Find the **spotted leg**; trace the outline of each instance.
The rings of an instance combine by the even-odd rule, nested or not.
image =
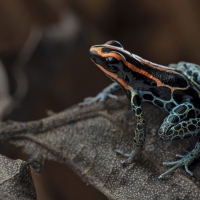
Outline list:
[[[199,110],[195,109],[193,105],[192,104],[187,102],[188,103],[181,104],[174,108],[166,118],[160,128],[159,133],[160,137],[166,140],[182,139],[184,138],[196,136],[200,131],[200,118],[198,118],[199,112]],[[188,167],[194,160],[200,156],[200,139],[196,144],[195,148],[190,152],[181,158],[180,160],[172,162],[163,162],[163,165],[174,165],[174,166],[162,174],[157,178],[161,179],[166,175],[172,172],[176,169],[181,166],[184,166],[187,173],[191,175],[193,175],[193,174],[188,168]],[[177,156],[180,157],[180,155]]]
[[[144,143],[145,139],[145,131],[146,133],[145,126],[145,122],[144,118],[143,111],[140,98],[136,91],[132,90],[131,91],[131,105],[133,110],[134,110],[137,122],[134,139],[133,142],[133,150],[128,154],[123,153],[121,150],[117,149],[115,151],[120,154],[126,157],[128,157],[129,158],[121,162],[122,165],[124,165],[133,159],[133,158],[141,149]]]
[[[99,93],[98,92],[97,96],[93,97],[88,97],[84,99],[84,101],[78,104],[80,106],[92,103],[98,101],[105,101],[105,99],[109,97],[110,98],[118,99],[117,98],[117,96],[112,94],[113,93],[114,93],[120,90],[121,88],[119,84],[114,82],[114,83],[111,84],[105,88]]]

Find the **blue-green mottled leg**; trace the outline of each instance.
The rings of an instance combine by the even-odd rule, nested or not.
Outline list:
[[[199,110],[195,109],[193,105],[190,103],[184,103],[174,108],[166,118],[160,128],[159,133],[160,137],[161,137],[166,140],[182,139],[188,137],[196,136],[200,131],[200,118],[197,118],[197,115],[199,115]],[[193,175],[194,174],[190,171],[189,171],[188,167],[195,159],[199,157],[200,151],[200,142],[198,141],[194,149],[190,152],[184,156],[178,156],[183,158],[180,159],[180,160],[172,162],[164,162],[163,165],[174,165],[173,167],[165,172],[158,177],[162,178],[166,175],[172,172],[176,169],[181,166],[184,166],[187,173],[191,175]]]
[[[118,85],[120,84],[118,84],[114,82],[114,83],[111,84],[105,88],[98,94],[96,95],[98,96],[93,97],[89,97],[85,98],[83,102],[79,103],[79,106],[92,103],[98,101],[105,101],[105,99],[109,97],[110,98],[118,99],[117,98],[117,96],[112,94],[113,93],[118,91],[122,88]]]
[[[200,138],[199,140],[196,144],[194,149],[190,152],[184,156],[180,160],[172,162],[163,162],[163,165],[170,166],[170,165],[174,165],[173,167],[161,174],[158,178],[161,179],[166,175],[172,172],[176,169],[182,166],[186,167],[185,168],[185,171],[191,175],[192,177],[193,175],[193,174],[188,168],[189,165],[196,159],[200,156]],[[200,122],[200,119],[199,120]]]
[[[199,110],[195,109],[193,105],[191,103],[187,102],[182,104],[181,104],[172,109],[172,110],[168,116],[164,119],[164,121],[160,127],[160,129],[158,133],[161,138],[165,140],[183,139],[183,138],[187,137],[191,137],[196,135],[196,128],[194,127],[197,127],[196,123],[197,123],[196,119],[199,113]],[[190,120],[190,124],[189,122]]]
[[[144,118],[143,111],[140,98],[136,91],[132,90],[131,91],[131,105],[133,110],[134,110],[137,122],[134,139],[133,142],[133,150],[128,154],[124,154],[121,150],[117,149],[115,151],[120,154],[126,157],[128,157],[129,158],[121,162],[123,165],[127,163],[132,160],[135,155],[140,151],[144,143],[145,139],[145,131],[146,133],[145,126],[145,122]]]

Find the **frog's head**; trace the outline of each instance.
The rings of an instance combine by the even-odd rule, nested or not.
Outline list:
[[[95,45],[90,48],[90,57],[93,62],[109,77],[113,80],[114,80],[121,84],[124,88],[128,89],[129,87],[125,81],[123,77],[120,78],[119,74],[125,70],[124,67],[124,63],[126,63],[127,58],[131,56],[130,52],[126,51],[123,47],[118,41],[112,40],[113,41],[108,41],[107,43],[99,45]]]
[[[90,48],[90,57],[93,62],[99,67],[103,67],[106,71],[116,73],[119,71],[118,67],[119,63],[122,59],[126,59],[124,57],[120,52],[123,48],[123,47],[118,41],[114,41],[114,40],[101,45],[95,45]]]

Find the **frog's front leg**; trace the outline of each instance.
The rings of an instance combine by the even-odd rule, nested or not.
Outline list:
[[[107,98],[110,97],[108,98],[112,98],[117,99],[117,96],[112,94],[113,93],[114,93],[120,90],[121,88],[119,84],[115,82],[111,84],[105,88],[98,94],[96,95],[98,96],[93,97],[89,97],[85,98],[83,102],[79,103],[79,107],[80,106],[92,103],[98,101],[103,101]]]
[[[159,133],[160,137],[166,140],[182,139],[185,138],[195,136],[200,132],[200,118],[197,117],[198,113],[199,115],[199,110],[195,109],[193,105],[190,103],[186,102],[186,103],[179,105],[173,109],[170,113],[165,119],[163,123],[160,128]],[[200,139],[193,150],[181,158],[180,160],[172,162],[163,162],[163,165],[174,165],[173,167],[165,172],[159,176],[160,179],[164,177],[166,175],[172,172],[176,169],[181,166],[184,166],[187,173],[188,173],[192,176],[193,174],[188,168],[188,167],[195,159],[199,157],[200,153]]]
[[[137,122],[136,126],[134,139],[133,142],[133,150],[128,154],[123,153],[121,150],[117,149],[115,151],[120,154],[126,157],[128,157],[129,158],[121,162],[122,165],[124,165],[133,159],[133,157],[141,151],[143,145],[145,140],[145,136],[146,130],[145,123],[142,106],[141,104],[141,100],[137,92],[138,91],[130,90],[131,96],[131,105],[133,110],[134,110]]]

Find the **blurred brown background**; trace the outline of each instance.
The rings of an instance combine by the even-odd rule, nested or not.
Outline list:
[[[46,111],[50,110],[57,112],[80,102],[87,96],[93,96],[111,82],[90,60],[88,52],[91,45],[104,43],[109,40],[114,39],[119,40],[126,49],[147,59],[160,64],[166,65],[183,60],[200,64],[200,1],[194,0],[161,1],[157,0],[147,1],[87,0],[17,0],[0,0],[0,57],[7,75],[9,86],[9,94],[14,102],[12,109],[3,116],[3,120],[8,120],[26,121],[39,119],[47,116]],[[69,200],[80,199],[84,200],[101,199],[107,199],[105,196],[91,186],[86,185],[71,169],[64,165],[46,161],[41,175],[33,174],[38,197],[39,200],[65,199]],[[2,153],[14,159],[20,158],[25,159],[21,151],[10,145],[5,144],[0,147]]]

